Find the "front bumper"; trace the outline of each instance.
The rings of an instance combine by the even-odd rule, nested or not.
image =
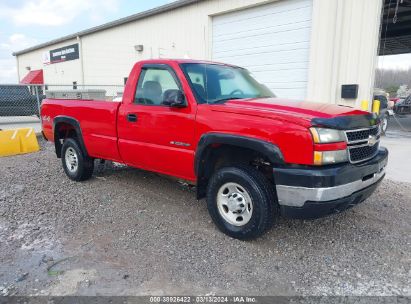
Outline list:
[[[316,218],[343,211],[363,201],[371,195],[385,175],[385,169],[388,158],[388,151],[384,148],[380,148],[377,155],[372,159],[366,162],[359,164],[345,164],[322,168],[300,167],[274,168],[274,175],[276,186],[278,201],[283,215],[292,218]]]

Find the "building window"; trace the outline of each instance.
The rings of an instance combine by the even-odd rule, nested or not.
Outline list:
[[[77,88],[77,83],[75,80],[73,83],[73,90],[76,90]]]
[[[125,86],[128,80],[128,77],[124,77],[124,84]]]

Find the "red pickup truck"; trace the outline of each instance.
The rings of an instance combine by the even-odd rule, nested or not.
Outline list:
[[[272,226],[279,215],[295,218],[315,218],[343,211],[363,201],[370,196],[384,176],[388,155],[387,150],[379,145],[381,128],[378,116],[344,106],[277,99],[268,88],[257,82],[247,70],[239,67],[211,62],[187,60],[149,60],[136,63],[129,76],[121,103],[102,101],[45,99],[41,109],[42,125],[45,138],[55,143],[56,156],[61,158],[64,170],[71,180],[83,181],[92,177],[94,159],[109,160],[183,179],[196,184],[198,200],[206,196],[210,216],[221,231],[237,239],[250,239],[259,236]]]

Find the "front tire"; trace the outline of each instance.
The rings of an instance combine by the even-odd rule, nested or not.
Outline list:
[[[218,170],[210,179],[207,190],[207,206],[210,215],[217,227],[224,233],[236,239],[245,240],[253,239],[258,237],[271,228],[276,218],[279,214],[278,204],[273,190],[273,186],[262,173],[251,167],[245,166],[243,167],[229,167]]]
[[[83,152],[76,140],[72,138],[67,138],[69,139],[65,139],[62,148],[62,158],[61,156],[64,171],[69,178],[74,181],[84,181],[91,178],[94,168],[94,161]]]

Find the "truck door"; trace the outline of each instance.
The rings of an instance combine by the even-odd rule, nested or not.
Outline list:
[[[118,126],[119,150],[124,162],[131,166],[195,181],[194,166],[194,131],[196,106],[185,99],[186,106],[179,108],[163,104],[164,97],[179,90],[184,92],[183,87],[173,68],[165,64],[146,64],[141,67],[134,95],[131,101],[124,100],[118,115]]]

